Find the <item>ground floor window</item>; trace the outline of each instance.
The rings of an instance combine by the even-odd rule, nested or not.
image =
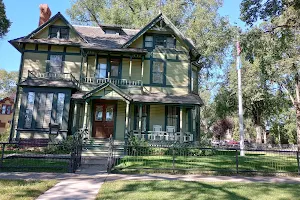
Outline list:
[[[167,122],[166,126],[174,126],[176,131],[176,132],[180,131],[179,122],[180,108],[175,106],[166,106]]]
[[[149,115],[149,105],[142,105],[142,110],[141,123],[142,121],[141,126],[141,130],[142,132],[146,132],[147,131],[148,123],[147,123]],[[135,130],[139,130],[139,106],[137,105],[135,105]]]
[[[61,93],[49,92],[48,93],[42,92],[28,92],[26,98],[26,105],[24,111],[24,128],[48,128],[50,123],[58,123],[62,125],[63,121],[63,114],[65,106],[65,93]]]

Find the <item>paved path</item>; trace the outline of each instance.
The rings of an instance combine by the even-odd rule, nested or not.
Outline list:
[[[278,183],[289,183],[300,184],[300,177],[267,177],[257,176],[253,177],[235,176],[214,176],[192,175],[180,175],[158,174],[133,175],[119,174],[108,174],[103,171],[97,171],[95,170],[93,174],[90,170],[82,170],[81,172],[74,174],[39,173],[0,173],[0,179],[39,179],[37,180],[53,179],[60,180],[60,182],[40,196],[38,200],[64,200],[91,199],[95,199],[98,192],[104,182],[118,180],[175,180],[190,181],[213,182],[223,181],[224,182],[255,182]]]

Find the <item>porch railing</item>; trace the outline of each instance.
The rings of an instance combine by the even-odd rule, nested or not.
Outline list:
[[[93,84],[97,84],[112,83],[119,86],[139,86],[137,87],[143,86],[143,82],[140,80],[133,80],[123,79],[105,78],[100,78],[90,77],[86,77],[85,79],[84,77],[84,82],[87,83]]]
[[[60,73],[46,72],[32,71],[28,71],[28,78],[34,79],[35,78],[43,79],[60,80],[70,81],[74,83],[77,87],[80,87],[80,84],[74,76],[70,73]]]

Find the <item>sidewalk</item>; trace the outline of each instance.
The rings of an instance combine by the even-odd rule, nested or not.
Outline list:
[[[287,183],[300,184],[300,177],[269,177],[257,176],[253,177],[235,176],[214,176],[192,175],[180,175],[158,174],[146,174],[142,175],[138,174],[109,174],[102,172],[93,173],[90,171],[84,171],[74,174],[67,174],[45,173],[11,173],[0,173],[0,179],[25,179],[30,180],[35,179],[39,180],[52,179],[60,180],[60,182],[40,196],[37,200],[58,200],[65,199],[63,200],[74,199],[74,200],[81,199],[95,199],[98,192],[104,182],[119,180],[179,180],[186,181],[209,182],[236,182],[249,183],[254,182],[277,183]]]

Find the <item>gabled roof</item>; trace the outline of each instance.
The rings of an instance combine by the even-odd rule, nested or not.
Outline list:
[[[156,25],[156,24],[162,20],[163,20],[179,39],[180,41],[187,45],[187,46],[192,52],[195,57],[197,57],[199,54],[194,45],[195,44],[192,44],[190,40],[185,37],[181,32],[166,16],[161,13],[159,15],[150,22],[143,28],[134,36],[124,44],[123,43],[122,48],[126,48],[128,47],[135,41],[139,38],[150,29]]]
[[[24,39],[29,39],[33,37],[42,30],[47,27],[53,22],[54,22],[59,19],[60,19],[72,30],[76,33],[77,33],[80,38],[86,43],[87,43],[86,39],[73,27],[63,15],[59,12],[52,17],[46,22],[42,25],[40,26],[36,29],[26,36],[25,35]]]
[[[1,98],[0,103],[4,103],[8,100],[11,104],[14,104],[14,99],[10,97],[6,97],[2,99]]]
[[[111,88],[126,100],[131,101],[132,99],[131,97],[119,88],[119,87],[112,83],[106,82],[108,83],[105,83],[101,85],[89,92],[82,96],[84,97],[81,98],[86,99],[87,99],[105,88],[109,87]]]

